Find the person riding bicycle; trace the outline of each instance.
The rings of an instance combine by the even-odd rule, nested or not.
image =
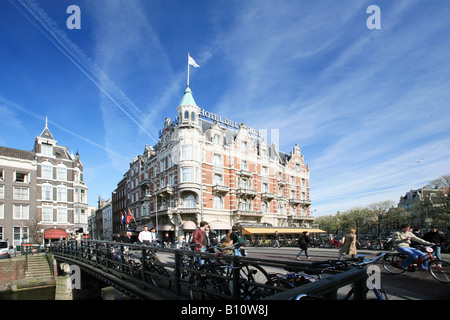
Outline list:
[[[407,258],[402,261],[398,266],[406,271],[412,263],[418,259],[426,256],[424,253],[417,249],[410,246],[412,240],[418,243],[429,246],[434,244],[417,237],[410,230],[410,224],[404,224],[400,226],[400,231],[394,232],[392,240],[394,248],[397,252],[402,253],[407,255]],[[427,270],[427,262],[422,263],[422,270]]]

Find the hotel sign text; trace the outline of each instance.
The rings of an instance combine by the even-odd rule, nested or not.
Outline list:
[[[220,123],[228,127],[238,129],[240,128],[241,124],[232,120],[228,119],[216,114],[209,112],[202,108],[200,108],[200,117],[210,120],[217,123]],[[258,130],[250,128],[247,129],[249,129],[249,133],[258,137],[261,137],[261,132]]]

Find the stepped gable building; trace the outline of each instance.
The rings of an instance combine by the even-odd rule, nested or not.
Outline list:
[[[81,235],[87,232],[87,192],[88,188],[83,181],[83,167],[79,155],[70,154],[68,148],[58,145],[50,131],[46,122],[45,127],[41,134],[36,138],[33,150],[29,151],[0,147],[0,239],[8,239],[14,246],[22,243],[50,241],[54,239],[66,238],[73,235]]]
[[[197,106],[190,88],[188,86],[177,109],[178,116],[176,122],[166,118],[164,127],[160,132],[159,142],[153,147],[146,146],[143,154],[135,157],[123,179],[113,195],[113,216],[116,235],[127,228],[120,221],[120,211],[114,197],[122,195],[120,207],[124,206],[123,193],[127,194],[125,206],[132,214],[134,218],[129,227],[147,225],[156,227],[160,234],[165,231],[175,240],[187,239],[189,233],[196,229],[202,220],[209,222],[212,229],[223,235],[235,225],[260,225],[279,227],[310,227],[314,219],[310,214],[310,171],[297,144],[290,153],[279,152],[275,144],[270,145],[260,137],[259,132],[246,126],[210,113]]]

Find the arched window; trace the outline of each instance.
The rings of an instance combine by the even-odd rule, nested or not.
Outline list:
[[[184,198],[184,207],[187,208],[195,208],[196,206],[196,199],[194,195],[190,194]]]
[[[190,112],[186,111],[185,110],[184,117],[183,121],[188,121],[189,119],[189,113]]]
[[[58,164],[57,167],[57,179],[60,180],[67,181],[67,169],[66,165],[62,164]]]
[[[44,162],[43,162],[41,166],[42,166],[42,178],[49,179],[53,179],[53,166],[50,162],[46,161]]]
[[[194,122],[195,122],[195,113],[193,112],[191,112],[191,121]]]

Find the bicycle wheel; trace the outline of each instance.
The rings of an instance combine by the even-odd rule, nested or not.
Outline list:
[[[443,283],[450,283],[450,263],[437,259],[429,263],[428,268],[432,276],[437,280]]]
[[[387,253],[383,258],[382,264],[384,269],[388,272],[392,274],[400,274],[404,272],[406,271],[398,267],[396,267],[403,259],[402,255],[398,253]]]
[[[240,266],[240,277],[239,282],[240,298],[246,300],[256,300],[264,298],[274,294],[274,290],[264,287],[265,285],[269,286],[273,286],[272,279],[264,269],[257,265],[251,264]]]

